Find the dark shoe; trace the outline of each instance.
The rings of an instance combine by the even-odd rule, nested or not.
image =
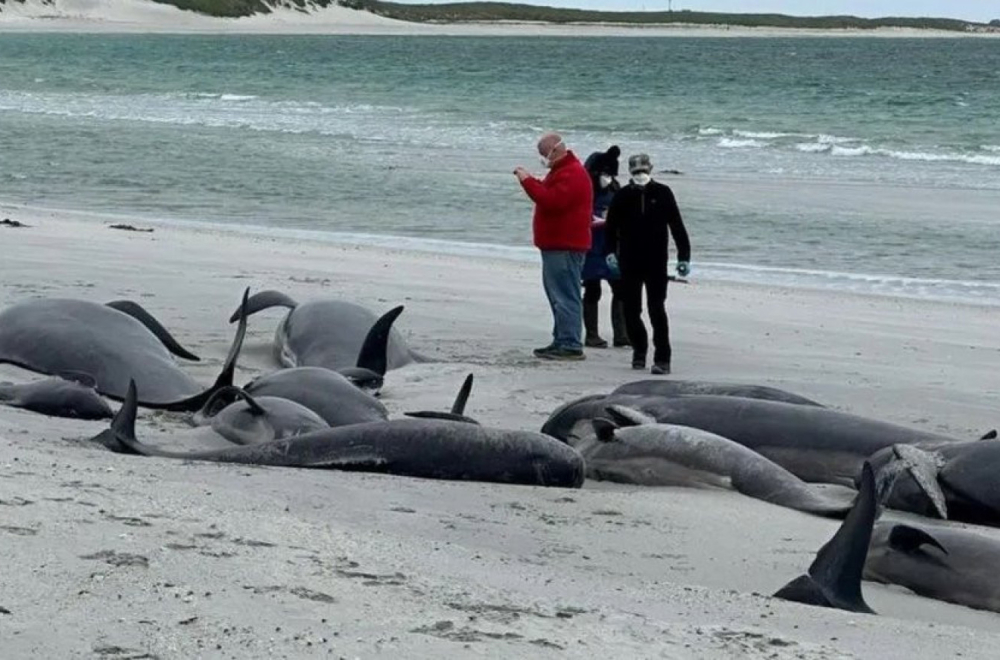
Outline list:
[[[563,361],[573,361],[584,360],[585,356],[582,349],[571,349],[560,347],[555,347],[540,354],[536,353],[539,358],[543,359]]]
[[[670,363],[656,363],[650,368],[650,373],[654,375],[669,375],[671,372]]]
[[[626,337],[625,339],[617,339],[613,341],[613,347],[617,348],[630,347],[632,346]]]
[[[534,349],[533,354],[537,357],[541,357],[545,354],[551,351],[556,347],[554,343],[541,348]]]
[[[646,366],[645,358],[633,357],[632,364],[632,369],[637,370],[645,370]]]
[[[585,346],[595,348],[607,348],[609,343],[598,335],[592,336],[588,335],[585,340]]]

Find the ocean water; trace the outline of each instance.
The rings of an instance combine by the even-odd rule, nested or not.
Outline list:
[[[299,232],[321,241],[363,240],[432,250],[530,259],[530,206],[510,172],[518,163],[538,170],[534,142],[542,130],[558,129],[581,157],[614,143],[626,154],[647,151],[658,168],[682,172],[656,176],[673,187],[693,241],[694,277],[1000,304],[1000,41],[983,39],[749,38],[579,38],[0,34],[0,201],[169,221],[230,224],[251,232]]]

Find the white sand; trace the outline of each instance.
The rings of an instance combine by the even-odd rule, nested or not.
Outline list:
[[[128,32],[173,33],[349,34],[452,35],[503,36],[709,36],[714,37],[763,36],[829,36],[921,37],[1000,36],[1000,32],[963,35],[950,31],[885,28],[870,30],[822,30],[742,27],[738,26],[674,24],[639,27],[610,24],[557,25],[526,22],[507,22],[452,24],[417,24],[390,19],[367,12],[336,6],[300,11],[290,1],[270,14],[233,19],[208,17],[148,0],[29,0],[24,3],[8,0],[7,5],[0,5],[0,31]]]
[[[787,603],[764,597],[803,572],[838,524],[724,492],[594,485],[568,490],[430,481],[373,475],[240,467],[116,455],[77,440],[97,433],[103,425],[52,419],[0,406],[0,608],[3,657],[329,657],[778,658],[996,658],[1000,617],[865,583],[865,596],[881,616],[862,616]],[[349,297],[379,311],[405,302],[399,324],[414,346],[443,360],[390,372],[383,398],[392,411],[446,407],[466,372],[478,377],[468,412],[489,424],[536,430],[557,403],[633,380],[626,351],[593,351],[579,364],[541,364],[529,357],[531,348],[546,342],[549,319],[536,265],[310,242],[156,225],[152,235],[111,230],[101,218],[0,207],[0,214],[34,226],[0,230],[0,306],[33,296],[71,296],[100,301],[129,297],[142,303],[204,360],[184,367],[207,384],[214,377],[232,336],[226,320],[245,286],[282,289],[302,300],[325,296]],[[997,424],[999,344],[996,309],[703,283],[671,288],[676,377],[746,381],[781,386],[854,412],[970,438]],[[270,346],[278,310],[253,317],[237,381],[272,368]],[[183,425],[168,415],[142,411],[139,437],[162,439]],[[5,366],[0,376],[26,380],[32,376]]]

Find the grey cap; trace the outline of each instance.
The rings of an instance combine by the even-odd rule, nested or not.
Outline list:
[[[644,171],[648,173],[652,172],[652,165],[649,156],[646,154],[636,154],[629,157],[628,163],[629,173],[633,174],[640,171]]]

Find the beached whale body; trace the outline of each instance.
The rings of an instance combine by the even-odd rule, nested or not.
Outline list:
[[[50,416],[92,420],[112,418],[113,412],[107,403],[95,390],[92,381],[81,382],[80,378],[74,380],[60,377],[51,377],[39,381],[21,384],[0,383],[0,403]]]
[[[579,453],[563,443],[539,433],[490,429],[474,424],[456,421],[409,419],[367,423],[316,431],[291,438],[254,445],[193,452],[171,452],[152,448],[136,440],[134,432],[135,410],[134,383],[130,394],[109,429],[95,439],[114,451],[183,459],[287,467],[375,472],[424,478],[466,480],[545,486],[580,487],[584,479],[584,462]]]
[[[783,468],[753,451],[728,439],[699,429],[659,423],[633,411],[612,406],[608,412],[613,419],[594,420],[595,433],[588,437],[570,440],[570,444],[580,451],[586,462],[588,478],[640,485],[731,488],[745,495],[781,506],[828,517],[843,517],[852,507],[855,490],[833,486],[824,492],[817,486],[804,482]]]
[[[882,521],[876,524],[864,570],[864,579],[877,582],[902,586],[920,595],[973,608],[1000,612],[1000,540],[970,530],[934,525]]]
[[[142,389],[141,406],[173,409],[196,410],[217,387],[231,384],[235,355],[233,351],[215,386],[207,391],[180,368],[171,356],[168,345],[177,353],[196,359],[178,346],[168,333],[135,303],[116,302],[109,305],[74,299],[37,299],[18,303],[0,312],[0,360],[36,372],[51,375],[72,372],[86,375],[93,378],[97,392],[114,399],[124,399],[130,380],[134,379]],[[232,349],[237,352],[246,328],[242,322]]]
[[[385,421],[388,417],[388,411],[380,401],[357,387],[341,374],[322,367],[299,367],[279,370],[254,379],[242,389],[245,393],[254,397],[269,397],[290,400],[314,412],[330,426],[339,426],[374,421]],[[225,405],[237,400],[239,390],[233,388],[222,391],[196,415],[194,421],[198,424],[207,424],[222,407],[219,403]]]
[[[585,398],[559,408],[543,426],[542,431],[561,439],[567,438],[583,423],[600,416],[608,405],[616,404],[639,410],[660,422],[702,429],[732,440],[759,453],[805,481],[832,483],[853,486],[864,461],[880,450],[895,444],[923,444],[940,445],[957,442],[949,437],[819,407],[726,396],[705,396],[663,397],[628,395],[612,395],[605,397]]]
[[[247,315],[278,306],[291,309],[278,325],[273,343],[275,358],[286,367],[309,366],[322,367],[336,371],[356,367],[367,335],[379,317],[361,305],[341,300],[320,300],[298,303],[286,295],[276,291],[263,291],[252,296],[248,302]],[[395,369],[423,358],[411,351],[401,334],[393,327],[389,333],[385,359],[385,369]],[[230,323],[239,319],[239,310],[230,317]]]

